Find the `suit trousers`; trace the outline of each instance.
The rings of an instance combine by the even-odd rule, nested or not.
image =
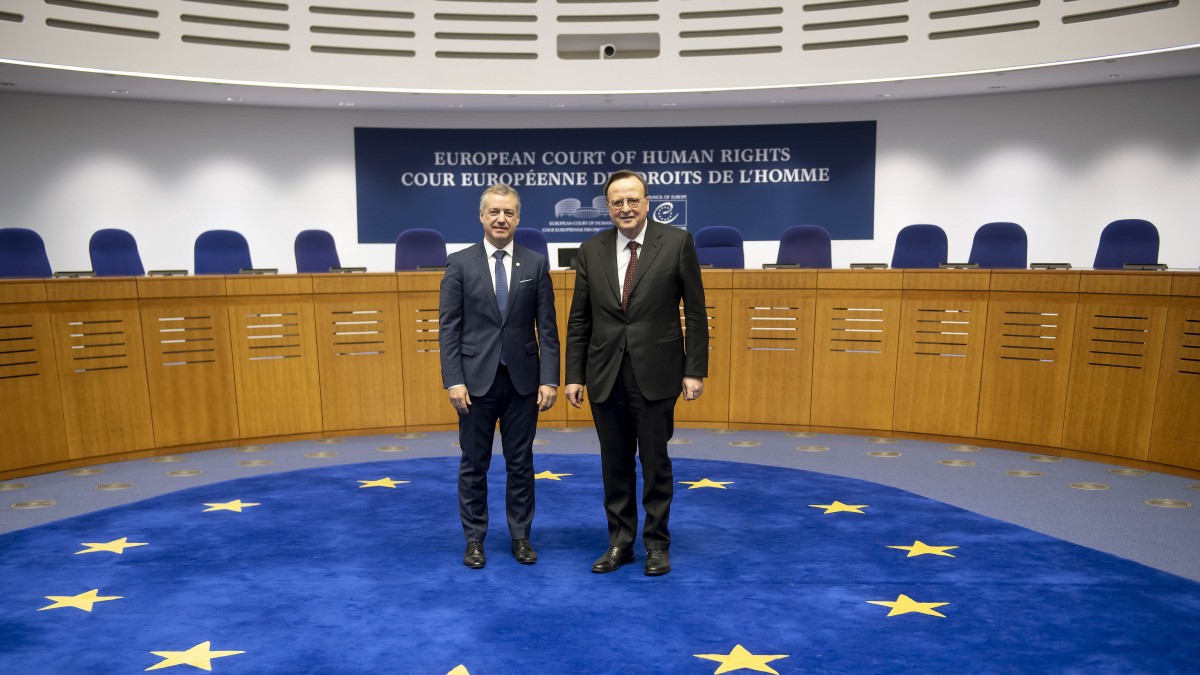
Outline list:
[[[472,397],[469,412],[459,417],[459,439],[461,456],[458,479],[459,510],[466,541],[484,541],[488,527],[488,500],[487,475],[490,467],[496,424],[499,420],[502,447],[506,465],[506,513],[509,532],[512,539],[529,539],[534,510],[534,474],[532,445],[536,433],[537,413],[537,394],[521,395],[515,389],[505,367],[500,366],[492,386],[485,395]]]
[[[646,549],[668,549],[670,544],[669,519],[674,485],[671,459],[668,454],[668,442],[673,434],[673,415],[677,397],[649,401],[642,395],[628,353],[622,357],[621,369],[611,393],[603,403],[591,402],[591,408],[600,443],[604,492],[604,505],[607,518],[610,546],[630,548],[635,540],[637,528],[636,485],[637,475],[634,456],[640,459],[643,480],[642,503],[645,513],[643,540]]]

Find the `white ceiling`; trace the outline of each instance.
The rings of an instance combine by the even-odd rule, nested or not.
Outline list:
[[[1200,76],[1200,45],[1175,50],[993,72],[957,74],[917,79],[792,86],[764,89],[653,93],[520,94],[416,93],[397,91],[324,90],[217,82],[203,82],[80,71],[0,61],[0,93],[27,93],[229,105],[386,111],[575,111],[746,108],[933,98],[1099,85],[1124,82]]]

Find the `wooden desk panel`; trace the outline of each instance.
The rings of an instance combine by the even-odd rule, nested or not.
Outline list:
[[[155,446],[166,447],[237,439],[239,435],[238,411],[228,314],[224,298],[143,300],[140,304]]]
[[[729,334],[729,391],[728,420],[732,423],[753,423],[795,425],[809,425],[811,415],[814,321],[816,290],[776,291],[734,290],[731,301],[732,307]]]
[[[709,369],[701,397],[693,401],[684,401],[681,395],[675,409],[675,420],[687,422],[706,422],[724,424],[728,421],[731,383],[730,378],[730,363],[731,291],[727,288],[706,288],[706,308],[709,336]],[[682,303],[680,309],[681,328],[684,323]],[[707,272],[728,272],[724,270],[708,270]],[[706,277],[707,284],[711,277]]]
[[[1072,293],[993,293],[990,298],[979,400],[978,438],[1057,447],[1061,445],[1074,334],[1077,295]]]
[[[227,311],[234,358],[234,372],[239,414],[239,426],[242,439],[316,432],[322,430],[321,399],[312,296],[280,296],[230,298]]]
[[[551,277],[555,299],[556,324],[559,340],[559,371],[560,375],[558,394],[554,407],[548,411],[539,415],[539,423],[557,426],[564,426],[571,412],[576,412],[565,399],[566,370],[565,365],[566,341],[566,326],[572,294],[573,272],[551,271]],[[569,273],[570,282],[566,279]]]
[[[405,414],[406,424],[415,426],[434,425],[458,425],[458,415],[450,404],[441,379],[439,336],[439,293],[434,292],[406,292],[399,295],[398,304],[402,354]]]
[[[560,371],[563,385],[567,384],[566,353],[567,324],[573,295],[574,282],[576,274],[572,270],[552,272],[552,278],[555,286],[556,302],[560,335]],[[585,388],[583,405],[578,410],[565,401],[565,390],[560,390],[559,402],[555,406],[563,405],[562,415],[566,422],[572,426],[592,425],[594,421],[591,412],[588,394]]]
[[[72,459],[101,456],[152,448],[154,444],[140,317],[137,301],[132,300],[50,303],[49,309],[59,375],[68,451]]]
[[[326,432],[403,426],[405,422],[401,332],[396,296],[393,292],[340,295],[318,295],[313,299],[316,318],[323,428]]]
[[[860,291],[818,290],[816,299],[811,424],[815,426],[841,427],[890,431],[893,427],[893,413],[898,347],[900,339],[901,293],[897,291]]]
[[[1149,296],[1080,294],[1078,305],[1063,440],[1063,447],[1137,459],[1147,459],[1169,298]]]
[[[701,401],[679,407],[679,421],[912,431],[1072,449],[1199,469],[1200,391],[1187,359],[1200,347],[1200,274],[1139,272],[814,270],[704,270],[712,313],[711,374]],[[0,432],[9,440],[0,456],[0,472],[159,448],[385,427],[453,427],[458,421],[441,387],[437,331],[437,293],[440,271],[368,275],[304,275],[57,280],[0,280]],[[902,346],[917,343],[914,318],[930,298],[976,303],[987,297],[985,338],[978,368],[976,431],[965,434],[971,398],[969,373],[929,367]],[[338,357],[333,334],[320,332],[317,307],[330,327],[336,311],[354,311],[361,302],[380,298],[395,305],[395,330],[400,376],[383,374],[386,368],[356,366],[374,356]],[[754,307],[788,307],[808,329],[799,331],[793,353],[748,350],[759,318],[777,319],[788,312]],[[553,271],[560,331],[564,340],[574,272]],[[562,400],[541,422],[589,425],[591,410],[574,411]],[[970,324],[967,355],[944,360],[971,364],[977,325]],[[207,334],[212,341],[174,343],[173,335]],[[264,338],[292,327],[292,347],[282,338]],[[990,291],[977,290],[977,281],[990,277]]]
[[[1169,465],[1200,469],[1200,299],[1191,297],[1174,297],[1171,302],[1165,330],[1165,341],[1159,377],[1148,459]]]
[[[1080,293],[1100,294],[1143,295],[1170,295],[1173,275],[1166,272],[1151,271],[1147,272],[1123,270],[1114,270],[1110,271],[1093,271],[1080,276]]]
[[[893,426],[897,430],[965,437],[975,437],[978,412],[980,376],[984,350],[984,338],[988,312],[987,293],[973,292],[906,291],[903,296]],[[959,282],[986,283],[986,279],[976,274],[952,277]]]
[[[0,401],[0,437],[4,438],[0,454],[0,471],[60,462],[69,459],[53,337],[47,308],[44,303],[0,305]]]

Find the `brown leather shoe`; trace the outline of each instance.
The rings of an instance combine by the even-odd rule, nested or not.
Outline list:
[[[486,563],[482,542],[478,541],[468,541],[463,561],[464,566],[474,569],[479,569],[485,567]]]
[[[620,568],[622,564],[633,562],[634,556],[631,549],[623,549],[615,546],[609,548],[592,566],[592,573],[607,573],[612,572]]]
[[[652,549],[647,551],[647,556],[645,562],[645,575],[650,576],[658,576],[666,574],[671,571],[668,550],[664,549]]]
[[[512,552],[518,563],[525,565],[531,565],[536,563],[538,558],[537,554],[532,548],[528,539],[517,539],[512,541]]]

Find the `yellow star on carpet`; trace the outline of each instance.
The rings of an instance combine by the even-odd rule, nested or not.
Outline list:
[[[906,557],[913,557],[928,554],[954,558],[955,556],[946,552],[951,549],[955,549],[959,546],[931,546],[917,540],[910,546],[888,546],[888,548],[910,551]]]
[[[721,482],[713,481],[707,478],[703,478],[701,481],[680,481],[679,484],[687,484],[691,486],[687,489],[708,488],[728,489],[723,486],[734,483],[733,481]]]
[[[468,671],[464,665],[460,664],[446,674],[449,675],[470,675],[469,671]]]
[[[397,481],[388,477],[380,479],[372,480],[357,480],[361,483],[360,488],[383,487],[394,489],[396,485],[409,483],[411,481]]]
[[[736,670],[745,669],[778,675],[777,671],[766,665],[770,661],[788,657],[790,655],[756,655],[749,652],[742,645],[736,644],[729,654],[694,654],[695,657],[719,662],[721,665],[713,674],[718,675]]]
[[[90,548],[76,552],[76,554],[81,554],[97,552],[111,552],[119,554],[123,554],[125,548],[149,545],[145,543],[128,542],[128,537],[123,538],[108,542],[102,543],[97,543],[83,542],[82,545]]]
[[[156,670],[181,665],[190,665],[206,671],[212,671],[211,659],[246,653],[242,651],[211,651],[211,641],[205,641],[185,651],[152,651],[151,653],[164,659],[163,661],[145,670],[147,671]]]
[[[54,604],[41,608],[37,611],[61,608],[72,607],[85,611],[91,612],[95,603],[118,599],[122,599],[123,596],[98,596],[98,589],[91,589],[93,590],[74,596],[43,596],[55,602]]]
[[[210,507],[203,512],[208,512],[226,510],[241,513],[243,508],[252,507],[262,505],[259,503],[247,503],[243,502],[239,499],[230,502],[222,503],[206,503],[203,505]]]
[[[560,481],[562,476],[571,476],[574,474],[565,473],[561,474],[557,474],[548,470],[537,474],[533,477],[536,479],[544,479]]]
[[[892,609],[887,616],[890,617],[915,612],[943,618],[946,616],[935,611],[934,608],[951,604],[943,602],[936,602],[924,603],[915,601],[906,595],[900,594],[896,601],[866,601],[869,603],[888,607]]]
[[[861,509],[868,508],[870,505],[848,505],[836,500],[831,504],[808,505],[809,507],[826,509],[824,513],[829,514],[841,512],[857,513],[866,515]]]

